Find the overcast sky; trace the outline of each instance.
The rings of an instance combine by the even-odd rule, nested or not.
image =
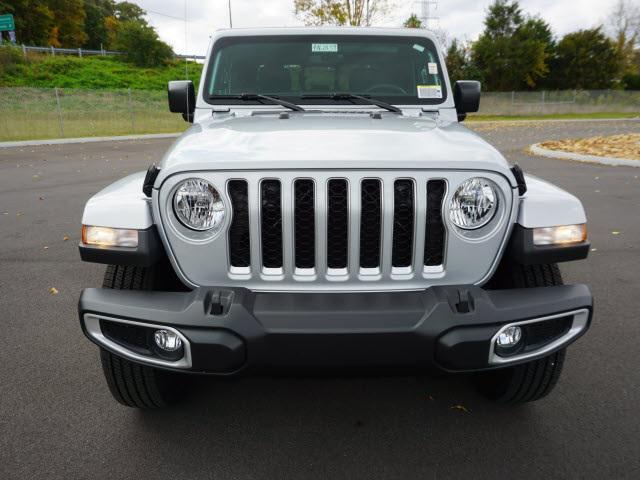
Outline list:
[[[185,39],[185,0],[132,0],[147,11],[149,21],[158,31],[161,38],[168,43],[179,53],[204,54],[207,48],[210,34],[217,29],[229,27],[228,0],[186,0],[187,34]],[[617,0],[521,0],[520,4],[527,13],[541,16],[550,23],[555,34],[561,35],[574,30],[596,26],[604,22]],[[446,32],[447,38],[475,39],[481,31],[485,11],[492,0],[440,0],[434,15],[438,17],[439,27]],[[293,0],[232,0],[233,27],[279,26],[296,26],[302,24],[293,13]],[[404,20],[413,12],[420,13],[420,1],[395,0],[396,7],[392,9],[386,19],[375,26],[401,26]]]

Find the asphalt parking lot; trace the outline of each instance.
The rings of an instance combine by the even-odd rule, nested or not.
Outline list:
[[[83,204],[93,193],[115,180],[158,161],[171,140],[146,140],[0,149],[0,479],[168,478],[263,479],[302,478],[640,478],[640,168],[599,166],[533,157],[524,152],[524,146],[543,140],[640,131],[640,121],[517,124],[476,124],[474,128],[526,171],[551,180],[581,198],[588,213],[590,235],[594,249],[589,260],[562,266],[566,282],[588,282],[595,296],[596,314],[591,331],[570,349],[562,379],[553,394],[541,402],[512,409],[491,405],[472,391],[465,378],[259,378],[217,382],[198,380],[191,396],[176,409],[146,413],[120,407],[109,394],[100,369],[97,348],[82,336],[75,309],[81,288],[100,285],[104,267],[80,262],[77,250]]]

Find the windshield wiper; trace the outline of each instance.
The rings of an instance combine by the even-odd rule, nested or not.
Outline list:
[[[353,100],[355,99],[364,101],[395,113],[402,114],[402,110],[397,107],[367,95],[359,95],[351,93],[332,93],[334,94],[314,95],[303,95],[301,99],[329,99],[337,101],[344,100]]]
[[[285,101],[271,96],[259,94],[251,93],[244,93],[239,95],[213,95],[209,96],[209,99],[235,99],[245,101],[267,101],[290,109],[294,111],[302,112],[306,111],[305,109],[296,104]]]

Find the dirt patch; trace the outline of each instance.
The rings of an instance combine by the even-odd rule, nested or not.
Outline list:
[[[640,134],[623,134],[619,135],[590,137],[590,138],[542,142],[538,145],[545,149],[562,151],[580,154],[597,156],[602,157],[610,157],[636,160],[640,160]]]

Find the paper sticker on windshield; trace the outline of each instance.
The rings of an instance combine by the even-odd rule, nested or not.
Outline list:
[[[312,46],[312,52],[323,53],[334,53],[338,52],[338,44],[332,43],[334,44],[328,43],[313,43]]]
[[[418,44],[414,44],[412,48],[422,53],[423,51],[424,53],[425,47],[423,46]]]
[[[418,98],[423,99],[442,99],[442,87],[437,85],[417,85]]]
[[[438,67],[437,63],[429,62],[428,65],[428,73],[431,75],[437,75],[438,73]]]

